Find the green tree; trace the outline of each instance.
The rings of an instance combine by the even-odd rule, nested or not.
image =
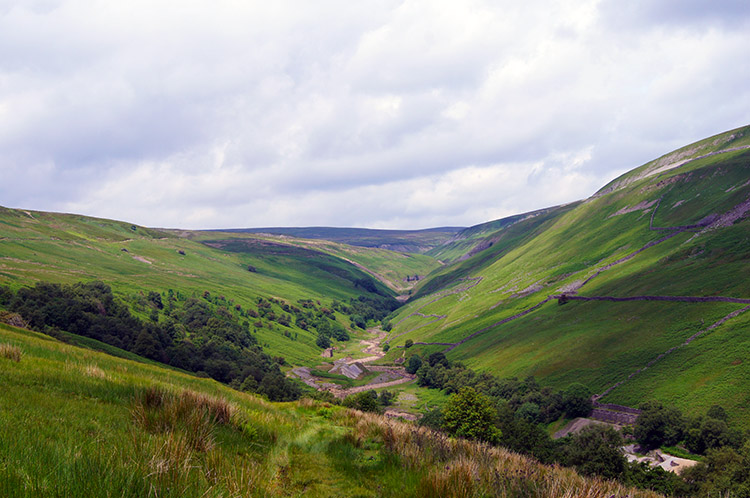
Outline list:
[[[422,360],[420,356],[415,354],[410,357],[405,368],[406,372],[411,374],[415,374],[419,369],[422,365]]]
[[[316,340],[316,345],[321,348],[325,349],[330,347],[331,345],[330,337],[326,335],[320,334],[319,334],[317,339]]]
[[[406,349],[410,348],[413,344],[413,340],[412,339],[408,339],[405,341],[404,348]]]
[[[343,402],[344,406],[360,410],[366,412],[379,412],[381,407],[379,402],[377,393],[373,390],[368,390],[346,397]]]
[[[452,396],[446,405],[443,414],[444,419],[443,428],[449,433],[456,436],[487,442],[495,444],[499,442],[502,433],[495,425],[497,414],[496,410],[489,398],[479,393],[471,387],[464,387],[456,394]]]
[[[589,388],[582,384],[578,383],[572,383],[563,393],[563,404],[566,414],[570,417],[582,417],[588,415],[592,408],[592,404],[591,399],[592,393]]]
[[[618,477],[625,469],[626,460],[620,449],[623,443],[621,435],[610,427],[598,425],[590,425],[571,437],[564,447],[565,463],[576,467],[579,472],[586,475],[599,475],[610,479]]]
[[[673,445],[677,443],[682,439],[684,430],[684,420],[680,411],[675,408],[667,408],[660,403],[655,401],[650,401],[641,405],[642,412],[639,416],[634,427],[634,436],[640,444],[650,449],[656,448],[662,445]]]

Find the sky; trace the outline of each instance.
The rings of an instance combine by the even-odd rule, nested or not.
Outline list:
[[[685,144],[750,123],[750,3],[746,0],[529,0],[519,1],[365,0],[319,1],[0,0],[0,206],[84,214],[156,227],[199,228],[294,226],[347,226],[406,229],[475,224],[588,197],[614,177]]]

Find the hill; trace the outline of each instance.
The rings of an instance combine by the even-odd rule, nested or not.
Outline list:
[[[558,497],[569,496],[658,498],[655,493],[626,488],[613,482],[579,476],[573,470],[545,465],[500,449],[445,437],[423,428],[328,404],[307,400],[291,403],[272,403],[236,391],[208,379],[200,379],[185,374],[60,343],[49,336],[0,324],[0,495],[5,497],[102,496],[142,497],[301,496],[321,497],[350,496],[523,496]]]
[[[396,293],[405,293],[412,289],[423,277],[442,266],[438,260],[426,255],[394,251],[389,249],[348,245],[343,243],[319,239],[309,239],[293,237],[287,235],[277,236],[265,234],[213,231],[175,231],[181,236],[215,247],[235,252],[269,256],[283,252],[310,255],[316,253],[324,253],[349,263],[368,274]]]
[[[461,231],[462,227],[450,227],[432,228],[420,230],[399,230],[325,227],[301,227],[297,228],[289,227],[256,228],[226,229],[221,231],[233,233],[249,233],[282,235],[308,239],[319,239],[357,246],[395,250],[399,252],[422,253],[440,245],[451,239],[455,234]]]
[[[13,291],[40,283],[73,284],[95,280],[105,282],[116,299],[125,303],[137,319],[167,325],[180,318],[170,315],[170,309],[159,308],[148,296],[155,292],[163,306],[173,301],[178,312],[191,297],[211,306],[212,313],[222,313],[250,331],[257,342],[268,354],[298,365],[312,364],[321,352],[316,326],[322,309],[330,310],[324,319],[353,333],[362,329],[352,325],[352,319],[367,320],[381,304],[387,312],[395,307],[394,292],[376,279],[362,264],[323,252],[303,249],[279,251],[275,245],[261,246],[252,251],[226,251],[178,236],[171,232],[141,227],[127,223],[75,215],[0,208],[0,286],[6,285]],[[362,260],[368,263],[389,258],[410,262],[414,259],[391,254],[383,250],[373,250],[378,256],[368,256],[369,249],[359,248]]]
[[[699,414],[715,403],[725,405],[733,420],[750,428],[750,365],[746,360],[750,352],[750,307],[750,283],[740,276],[750,274],[750,127],[745,127],[712,137],[654,160],[620,177],[583,202],[549,209],[531,218],[501,223],[498,230],[484,235],[465,258],[439,270],[420,283],[412,299],[391,318],[393,329],[387,339],[395,346],[411,340],[416,344],[409,354],[445,351],[450,359],[502,376],[535,376],[544,384],[561,389],[572,382],[584,382],[607,401],[634,406],[651,397]],[[391,359],[401,354],[401,348],[391,348]]]

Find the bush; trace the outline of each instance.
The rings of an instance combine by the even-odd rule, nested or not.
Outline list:
[[[443,427],[449,434],[469,439],[482,441],[495,444],[500,441],[501,431],[495,426],[496,418],[496,410],[489,398],[479,393],[471,387],[464,387],[457,394],[453,395],[446,405],[443,413],[444,419]]]

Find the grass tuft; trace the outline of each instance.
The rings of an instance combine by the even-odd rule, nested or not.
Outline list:
[[[131,411],[136,424],[149,432],[156,433],[181,434],[179,438],[175,439],[169,448],[179,449],[182,443],[181,438],[185,438],[185,442],[193,451],[206,452],[214,447],[214,432],[217,425],[230,425],[236,409],[225,400],[186,390],[178,394],[159,387],[149,387],[136,395]]]
[[[16,362],[20,362],[23,355],[22,350],[18,347],[10,344],[4,343],[0,343],[0,357],[6,358],[12,361]]]

